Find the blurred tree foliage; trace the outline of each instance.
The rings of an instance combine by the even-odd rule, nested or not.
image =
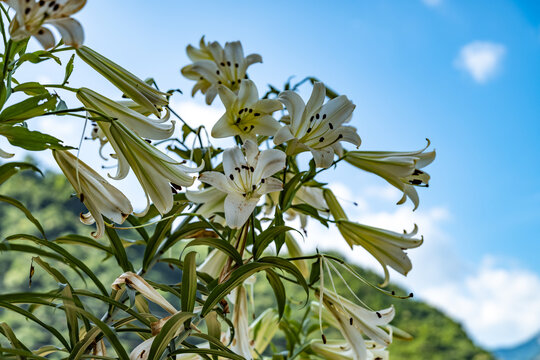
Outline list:
[[[475,345],[463,330],[462,326],[438,310],[422,302],[411,299],[404,300],[394,299],[360,283],[349,274],[344,273],[344,279],[371,308],[380,309],[395,304],[397,316],[392,324],[414,335],[413,341],[395,340],[389,350],[393,359],[423,359],[440,360],[465,359],[484,360],[495,359],[491,354]],[[94,228],[84,226],[78,220],[76,215],[85,210],[76,197],[72,196],[73,191],[65,177],[48,171],[45,176],[29,171],[24,171],[0,186],[0,193],[14,197],[26,205],[43,226],[48,237],[53,239],[61,235],[72,234],[88,235]],[[29,276],[32,255],[23,253],[13,256],[14,252],[0,252],[0,294],[24,291],[29,287]],[[50,337],[32,322],[25,320],[22,316],[0,308],[0,322],[7,322],[14,330],[19,339],[29,345],[39,345],[54,342]],[[104,259],[100,257],[91,249],[79,246],[69,246],[70,251],[79,258],[96,273],[104,284],[110,284],[118,276],[117,267],[112,258]],[[7,236],[19,233],[38,234],[35,228],[17,208],[0,202],[0,236],[2,240]],[[256,281],[253,293],[257,300],[257,315],[274,302],[272,291],[266,281]],[[59,286],[40,268],[35,266],[35,273],[32,279],[32,292],[48,291]],[[161,281],[173,284],[181,281],[181,271],[172,270],[163,264],[155,271],[162,276]],[[44,317],[59,329],[64,327],[60,320],[54,321],[55,309],[29,308],[39,317]],[[382,280],[374,272],[362,271],[366,278],[375,284]],[[141,247],[136,246],[137,235],[133,232],[134,246],[129,246],[130,256],[136,257]],[[73,283],[85,286],[67,267],[58,269],[65,274],[71,274]],[[346,293],[346,289],[339,279],[335,279],[338,292]],[[405,290],[391,284],[390,288],[399,293],[406,293]],[[273,343],[277,347],[283,342],[283,338],[277,337]],[[301,294],[296,295],[290,291],[286,292],[293,298],[298,297],[300,303]],[[297,305],[298,309],[293,307],[292,312],[296,311],[301,316],[301,305]],[[0,344],[5,344],[6,339],[0,336]],[[169,257],[177,257],[180,253],[174,253]],[[102,243],[107,245],[106,239]]]

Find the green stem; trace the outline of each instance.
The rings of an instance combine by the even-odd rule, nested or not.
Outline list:
[[[2,75],[2,80],[5,80],[7,71],[8,63],[10,59],[10,54],[12,46],[12,40],[10,39],[7,43],[6,49],[5,50],[3,66]]]
[[[63,85],[45,84],[41,86],[43,86],[47,88],[60,88],[68,91],[77,92],[79,89],[74,88]]]

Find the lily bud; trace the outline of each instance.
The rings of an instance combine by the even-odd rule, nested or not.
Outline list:
[[[336,221],[339,220],[344,220],[348,219],[348,218],[344,210],[340,204],[332,191],[328,189],[324,189],[323,191],[323,195],[330,212],[333,217]]]
[[[169,94],[160,91],[149,85],[133,74],[90,48],[84,46],[76,50],[79,57],[103,76],[127,96],[142,106],[148,111],[159,117],[162,107],[168,105],[168,98]]]
[[[10,158],[14,156],[14,154],[6,152],[1,149],[0,150],[0,158]]]
[[[270,343],[279,328],[279,317],[275,310],[276,309],[267,309],[256,318],[250,325],[250,330],[251,338],[253,338],[253,343],[254,355],[258,354],[262,354]]]

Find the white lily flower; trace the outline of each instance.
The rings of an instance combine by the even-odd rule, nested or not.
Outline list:
[[[224,202],[227,194],[221,191],[214,187],[211,187],[197,191],[186,190],[186,197],[189,201],[202,205],[197,209],[197,213],[203,216],[208,219],[211,219],[214,214],[219,213],[224,213]],[[219,217],[218,222],[220,222],[221,217]],[[213,219],[215,221],[217,220]]]
[[[334,320],[329,323],[334,323],[343,336],[347,341],[352,351],[353,359],[358,360],[368,359],[368,354],[365,340],[363,334],[379,345],[384,347],[390,344],[392,340],[391,334],[390,334],[380,327],[387,325],[394,318],[395,312],[393,306],[383,310],[375,311],[368,310],[330,291],[325,289],[322,297],[318,290],[315,294],[318,299],[322,298],[322,302],[326,310],[328,310]]]
[[[218,92],[218,85],[223,85],[237,94],[241,84],[247,77],[246,71],[251,64],[263,62],[261,56],[257,54],[252,54],[245,57],[241,43],[238,41],[226,43],[224,48],[217,42],[213,42],[206,44],[203,37],[200,42],[200,49],[197,49],[190,45],[187,48],[187,55],[194,63],[182,68],[181,72],[186,78],[197,81],[192,90],[192,97],[199,90],[206,95],[206,103],[211,104]]]
[[[179,311],[171,304],[149,284],[140,276],[132,272],[126,272],[121,275],[116,279],[114,281],[111,286],[115,290],[120,290],[122,283],[129,287],[136,290],[140,293],[147,299],[160,306],[165,310],[171,314],[175,314]]]
[[[1,149],[0,150],[0,158],[10,158],[14,156],[14,154],[6,152]]]
[[[246,80],[241,83],[238,93],[238,95],[223,85],[218,86],[219,95],[226,109],[225,113],[212,128],[211,135],[216,138],[221,138],[239,135],[244,142],[247,139],[256,140],[256,134],[267,136],[274,136],[280,127],[279,122],[272,117],[272,113],[282,109],[282,105],[279,101],[271,99],[259,99],[259,95],[255,84],[250,80]]]
[[[434,160],[436,155],[435,150],[428,152],[423,152],[430,146],[430,140],[426,147],[418,151],[406,152],[370,151],[351,151],[346,153],[345,160],[354,166],[382,177],[392,185],[403,192],[403,196],[396,204],[402,204],[406,201],[407,197],[414,203],[414,210],[416,210],[419,204],[419,198],[415,186],[429,187],[430,175],[419,169],[421,169],[430,164]]]
[[[368,251],[382,266],[385,274],[385,281],[383,287],[388,283],[389,277],[388,266],[405,276],[412,268],[412,264],[407,254],[404,250],[419,247],[423,242],[423,237],[419,238],[415,238],[419,228],[415,225],[413,231],[409,233],[405,232],[399,233],[344,220],[340,220],[337,224],[339,230],[350,246],[359,245]]]
[[[159,117],[162,107],[167,106],[169,102],[168,98],[170,94],[162,92],[151,86],[136,76],[119,65],[91,49],[85,46],[77,49],[78,56],[108,80],[127,96],[137,103],[147,112],[152,113]]]
[[[253,358],[251,353],[252,345],[248,320],[248,313],[247,296],[246,291],[243,285],[239,286],[230,293],[233,299],[234,307],[232,317],[232,321],[235,331],[235,336],[232,343],[231,350],[236,353],[242,356],[247,360],[252,360]]]
[[[85,107],[98,111],[120,122],[140,136],[146,138],[160,140],[170,138],[174,131],[174,120],[170,123],[165,123],[169,118],[168,114],[162,119],[152,119],[115,101],[109,99],[87,88],[82,87],[77,92],[77,97]]]
[[[404,250],[419,247],[423,242],[423,236],[420,238],[413,238],[417,235],[418,228],[415,224],[412,232],[408,233],[404,231],[403,234],[383,229],[360,224],[355,222],[348,221],[347,216],[332,191],[328,189],[324,189],[324,196],[328,205],[333,218],[336,220],[338,229],[351,248],[355,245],[361,246],[369,252],[382,266],[385,274],[385,280],[382,286],[388,285],[389,277],[388,266],[405,276],[412,268],[412,264],[408,256]]]
[[[171,210],[173,205],[173,194],[171,190],[171,183],[180,186],[191,186],[196,178],[187,174],[197,172],[204,168],[204,162],[199,168],[191,168],[186,166],[166,155],[142,139],[120,122],[114,121],[110,123],[100,122],[98,125],[106,135],[115,151],[118,162],[117,174],[110,178],[117,179],[122,179],[126,177],[131,167],[147,196],[151,199],[159,212],[164,214]]]
[[[346,96],[342,95],[332,99],[323,105],[327,90],[322,82],[316,82],[307,105],[295,91],[283,91],[278,98],[285,106],[289,113],[289,124],[279,129],[274,138],[274,143],[278,145],[289,141],[287,153],[291,155],[307,151],[312,153],[317,167],[328,168],[333,162],[334,154],[341,156],[343,151],[340,142],[345,141],[360,147],[361,141],[354,127],[342,125],[350,121],[355,106]]]
[[[252,344],[252,354],[255,358],[258,354],[262,354],[271,342],[279,327],[279,317],[275,309],[267,309],[258,316],[249,326],[250,336],[253,339]]]
[[[347,341],[342,340],[330,339],[326,341],[326,343],[319,339],[315,339],[310,342],[310,347],[313,352],[321,357],[325,359],[332,360],[354,360],[359,359],[355,355],[351,346]]]
[[[229,258],[227,254],[222,251],[217,249],[213,249],[209,253],[205,259],[201,264],[197,266],[197,271],[205,273],[211,276],[212,278],[217,279],[224,267],[226,263]]]
[[[109,183],[101,176],[86,164],[68,151],[60,150],[52,150],[53,156],[66,177],[73,187],[86,207],[90,211],[86,214],[80,214],[80,220],[87,225],[96,223],[97,231],[92,233],[93,238],[99,238],[103,235],[105,226],[102,215],[121,225],[124,221],[133,210],[131,203],[123,193]]]
[[[239,228],[245,223],[253,211],[262,195],[282,190],[282,182],[271,176],[284,168],[286,155],[282,151],[275,149],[270,149],[260,152],[255,142],[248,140],[243,145],[245,156],[239,147],[226,149],[223,155],[223,166],[225,174],[213,171],[205,172],[199,176],[199,180],[210,185],[227,194],[224,204],[226,223],[232,228]]]
[[[59,31],[65,44],[70,46],[79,47],[84,42],[84,32],[81,24],[70,16],[83,8],[87,0],[2,0],[15,10],[16,14],[11,22],[9,27],[11,39],[15,41],[21,41],[33,35],[45,49],[52,48],[55,44],[55,39],[53,33],[43,25],[52,25]]]

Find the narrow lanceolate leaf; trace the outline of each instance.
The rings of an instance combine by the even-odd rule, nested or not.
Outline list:
[[[277,301],[279,318],[281,319],[285,310],[286,298],[285,288],[281,280],[277,274],[273,270],[269,269],[265,271],[267,279],[273,290]]]
[[[306,293],[306,300],[305,305],[309,299],[309,288],[305,279],[302,274],[293,262],[278,257],[272,256],[268,256],[260,259],[259,258],[259,262],[264,263],[271,264],[275,267],[279,268],[293,275],[301,286],[303,287]]]
[[[56,328],[47,324],[32,313],[22,308],[4,301],[0,301],[0,307],[4,308],[10,311],[18,313],[25,317],[25,318],[34,322],[38,324],[42,327],[49,333],[56,337],[66,349],[70,350],[70,345],[68,342]]]
[[[17,234],[7,237],[5,241],[26,240],[31,241],[41,246],[47,247],[62,256],[62,260],[66,263],[73,268],[82,270],[94,283],[98,288],[105,296],[109,295],[107,290],[103,284],[89,267],[84,264],[85,263],[71,254],[71,253],[60,246],[52,242],[38,238],[34,236],[26,234]]]
[[[5,108],[0,114],[0,123],[5,124],[14,124],[38,116],[45,114],[48,111],[52,111],[55,109],[58,96],[46,93],[45,94],[37,95]]]
[[[247,360],[241,356],[231,352],[227,352],[222,350],[213,349],[197,348],[191,348],[189,349],[179,349],[174,351],[170,355],[192,354],[211,355],[215,355],[223,358],[235,360]]]
[[[88,348],[95,340],[97,336],[101,334],[101,330],[97,327],[93,327],[93,328],[89,330],[86,334],[83,339],[82,339],[75,345],[73,349],[70,353],[69,360],[76,360],[80,359],[82,355],[86,354]]]
[[[27,82],[19,85],[14,88],[13,87],[13,92],[16,92],[21,91],[30,96],[40,95],[44,95],[49,94],[47,90],[44,86],[37,82]]]
[[[30,350],[25,350],[9,348],[0,347],[0,355],[7,354],[11,354],[16,355],[15,359],[32,359],[45,360],[49,360],[48,358],[33,354]],[[6,358],[6,359],[10,359],[11,357],[10,358]]]
[[[112,251],[117,261],[119,266],[121,267],[124,272],[129,271],[133,271],[133,265],[128,259],[124,246],[115,229],[107,227],[106,226],[105,231],[110,241]]]
[[[262,255],[264,251],[274,240],[279,235],[291,230],[299,231],[291,227],[281,225],[277,226],[270,227],[261,233],[255,238],[254,251],[254,258],[257,259]]]
[[[198,246],[202,245],[212,247],[217,249],[223,252],[233,259],[239,266],[243,263],[241,255],[238,252],[236,248],[226,241],[222,239],[218,238],[199,238],[191,241],[186,245],[186,248],[193,246]]]
[[[148,359],[159,359],[166,349],[171,340],[178,335],[184,323],[195,315],[191,313],[179,312],[171,317],[167,321],[163,326],[153,342],[149,354]]]
[[[29,163],[21,162],[10,162],[0,166],[0,185],[2,184],[14,175],[21,171],[26,170],[32,170],[39,173],[43,176],[43,173],[34,165]]]
[[[47,237],[46,236],[43,228],[39,222],[32,214],[22,203],[17,200],[13,198],[1,195],[0,196],[0,200],[1,202],[5,202],[16,207],[23,212],[28,220],[32,222],[43,236],[45,238]]]
[[[4,125],[0,123],[0,134],[7,138],[11,145],[33,151],[39,151],[47,149],[53,149],[66,150],[73,149],[73,147],[63,145],[62,141],[50,135],[35,131],[31,131],[27,128],[22,126],[18,126]]]
[[[29,350],[16,336],[13,331],[9,326],[7,323],[3,322],[4,323],[0,323],[0,333],[5,336],[8,340],[13,349],[16,349],[24,351],[29,351]],[[18,356],[16,357],[19,359],[24,359],[24,357]]]
[[[80,235],[74,234],[64,235],[53,240],[55,243],[87,246],[107,253],[112,255],[113,253],[111,248],[100,243],[92,238]]]
[[[221,300],[235,288],[246,280],[250,276],[258,272],[271,268],[272,264],[265,263],[253,262],[240,266],[233,272],[228,280],[216,286],[209,295],[201,311],[201,316],[203,317],[209,313],[220,300]]]
[[[117,336],[114,330],[112,329],[105,323],[99,319],[91,313],[87,311],[77,307],[73,307],[77,313],[86,318],[95,324],[101,331],[108,340],[115,351],[117,355],[120,360],[129,360],[129,357]]]
[[[73,64],[75,56],[75,54],[73,54],[68,62],[66,66],[64,79],[62,85],[64,85],[68,83],[69,78],[71,75],[73,71],[74,66]]]
[[[184,259],[184,266],[182,275],[181,298],[181,310],[184,312],[192,312],[195,305],[197,286],[196,259],[197,253],[193,251],[187,254]]]

